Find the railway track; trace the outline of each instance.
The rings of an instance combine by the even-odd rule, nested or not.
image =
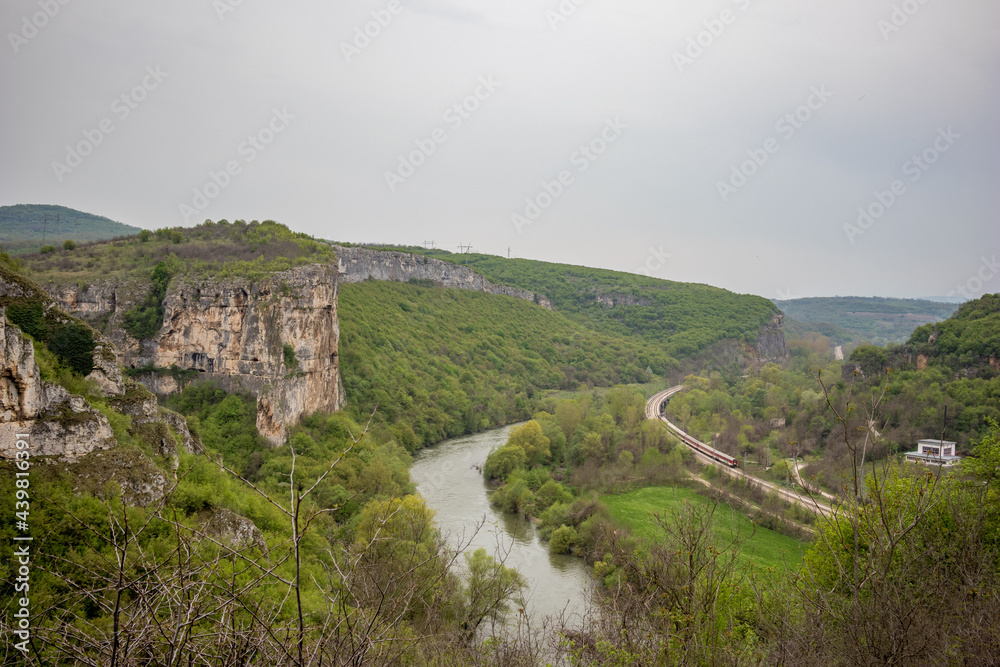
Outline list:
[[[705,464],[713,465],[730,476],[751,481],[776,494],[786,501],[794,503],[823,516],[833,516],[835,512],[834,508],[807,495],[799,494],[762,479],[748,474],[734,465],[735,459],[694,438],[666,419],[662,413],[663,406],[672,397],[685,389],[682,384],[657,393],[647,401],[645,410],[647,419],[660,421],[676,436],[689,447],[699,461]]]

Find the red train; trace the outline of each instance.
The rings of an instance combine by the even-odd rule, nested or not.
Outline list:
[[[671,430],[686,444],[693,449],[703,454],[732,468],[738,467],[738,461],[737,459],[710,446],[692,437],[684,432],[664,417],[663,419]]]

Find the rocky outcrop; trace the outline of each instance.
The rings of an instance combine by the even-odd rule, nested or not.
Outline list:
[[[118,448],[108,451],[95,452],[70,467],[77,491],[86,491],[96,496],[100,496],[104,494],[109,483],[116,485],[121,489],[122,496],[127,504],[145,507],[162,500],[172,483],[165,472],[157,466],[142,452],[128,448]]]
[[[122,312],[146,294],[132,283],[105,282],[83,286],[51,286],[48,292],[66,308],[77,308],[80,315],[105,322],[108,337],[117,342],[123,366],[154,369],[136,378],[155,394],[170,394],[180,389],[184,381],[178,370],[196,372],[200,379],[212,379],[228,390],[250,393],[258,397],[257,423],[260,433],[275,443],[283,442],[289,428],[301,415],[316,411],[337,411],[344,403],[338,360],[337,271],[333,266],[314,264],[276,273],[261,280],[174,278],[165,295],[163,325],[155,339],[139,342],[127,334],[119,324]]]
[[[253,521],[226,509],[214,507],[202,513],[199,517],[203,532],[211,538],[233,549],[244,549],[252,547],[256,547],[266,552],[267,544],[263,534]]]
[[[784,313],[776,312],[770,321],[759,329],[757,337],[752,342],[745,342],[729,339],[716,342],[682,364],[680,378],[685,373],[706,368],[724,368],[736,364],[741,368],[761,368],[768,363],[784,364],[790,360],[790,353],[785,339],[783,327]]]
[[[617,305],[636,306],[642,306],[647,307],[652,305],[652,301],[630,294],[597,294],[596,299],[599,304],[612,308]]]
[[[536,303],[550,310],[554,309],[551,302],[543,296],[527,290],[509,286],[494,284],[468,267],[424,256],[396,251],[373,250],[368,248],[335,246],[338,259],[339,280],[343,283],[356,283],[368,280],[397,282],[428,281],[436,286],[470,290],[508,296]]]
[[[790,358],[790,352],[785,337],[783,327],[784,314],[780,311],[772,317],[770,322],[761,328],[757,338],[752,345],[756,363],[762,364],[770,362],[777,363],[786,363]]]
[[[139,364],[195,370],[232,387],[258,395],[257,426],[260,433],[276,443],[284,441],[288,427],[304,414],[316,411],[333,412],[343,407],[343,390],[340,382],[338,353],[337,276],[333,266],[312,265],[281,272],[255,283],[240,280],[193,282],[180,280],[170,286],[165,301],[165,321],[152,352],[136,360]]]
[[[96,450],[109,448],[114,445],[113,432],[106,417],[89,406],[83,397],[70,395],[63,387],[42,380],[31,341],[17,328],[7,321],[5,308],[0,306],[0,458],[11,459],[16,455],[18,435],[26,435],[31,456],[53,456],[72,461],[80,458]]]

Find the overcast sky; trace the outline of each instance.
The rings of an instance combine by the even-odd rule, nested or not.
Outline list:
[[[529,0],[199,1],[7,0],[0,5],[0,79],[4,116],[0,131],[0,204],[54,202],[145,228],[194,224],[206,219],[273,219],[318,237],[343,241],[424,244],[455,250],[464,243],[478,251],[651,274],[666,279],[706,283],[771,298],[844,295],[922,296],[1000,292],[1000,12],[997,0]]]

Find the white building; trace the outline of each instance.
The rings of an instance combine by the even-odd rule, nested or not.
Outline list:
[[[914,452],[909,452],[905,454],[906,461],[929,465],[954,466],[960,463],[962,457],[956,456],[956,443],[949,441],[925,439],[918,442],[918,450]]]

